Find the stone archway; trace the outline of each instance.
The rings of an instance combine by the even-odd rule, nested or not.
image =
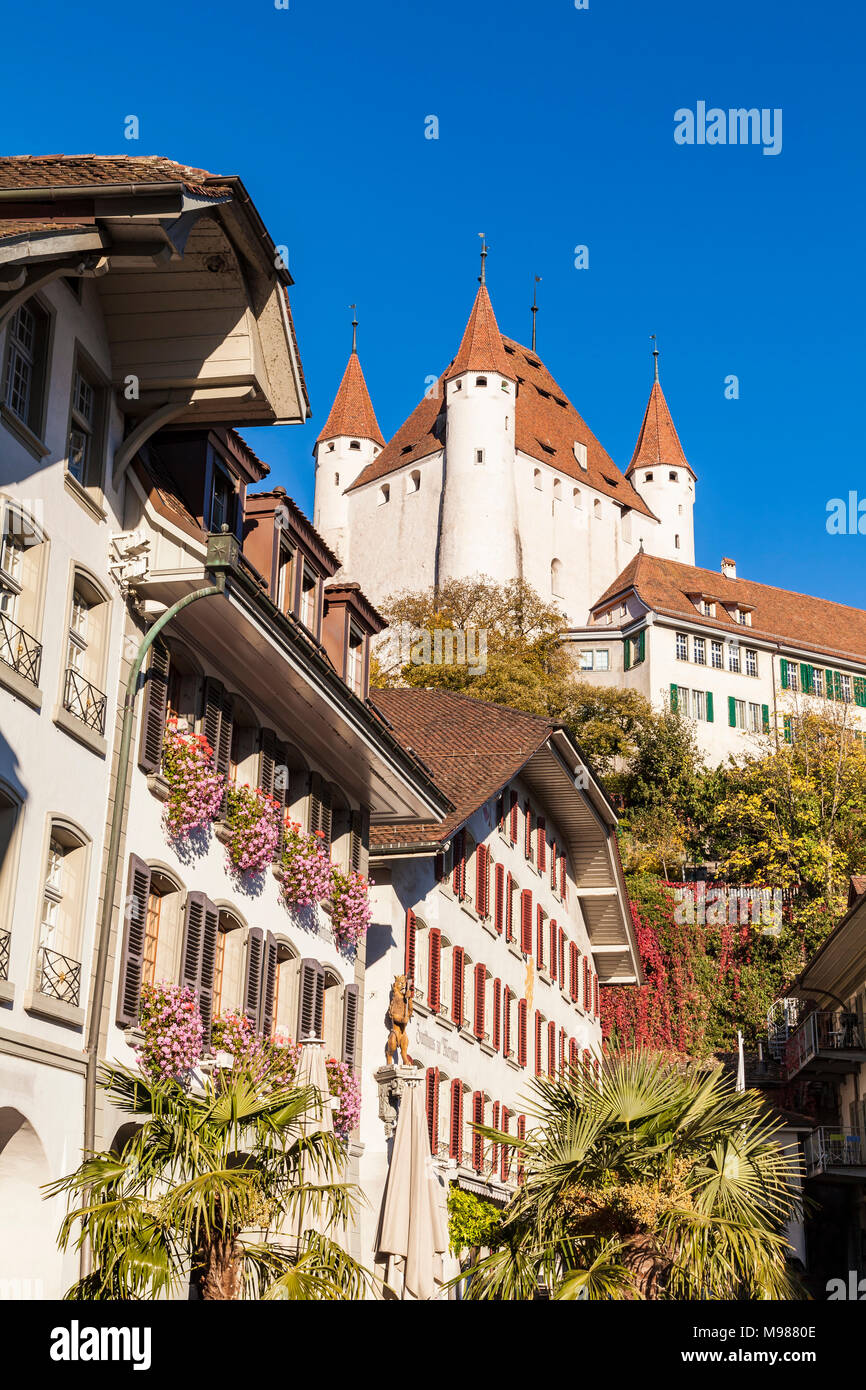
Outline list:
[[[56,1202],[46,1202],[40,1189],[51,1177],[45,1151],[36,1131],[24,1115],[12,1107],[0,1107],[0,1232],[0,1297],[24,1299],[50,1299],[62,1296],[61,1259],[56,1242],[59,1219]]]

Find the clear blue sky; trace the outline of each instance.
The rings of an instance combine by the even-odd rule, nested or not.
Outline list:
[[[315,418],[306,427],[248,434],[299,503],[312,509],[312,445],[342,373],[350,341],[349,302],[359,303],[361,357],[383,431],[392,433],[455,351],[476,289],[478,231],[490,240],[488,279],[501,330],[528,342],[532,275],[540,274],[539,352],[620,467],[629,461],[651,379],[650,332],[659,334],[663,384],[689,460],[698,472],[697,561],[715,567],[724,552],[750,577],[866,606],[866,536],[829,537],[825,528],[827,500],[856,488],[866,498],[862,426],[864,367],[863,5],[735,0],[713,6],[693,0],[592,0],[583,12],[569,0],[488,3],[294,0],[282,11],[266,0],[148,9],[93,0],[85,11],[47,0],[4,71],[5,152],[160,154],[219,173],[240,173],[276,241],[290,246],[294,314]],[[703,100],[708,106],[782,108],[783,152],[772,158],[756,147],[677,146],[673,112]],[[140,117],[140,141],[122,138],[128,114]],[[589,246],[589,270],[573,269],[576,244]],[[723,397],[728,374],[739,377],[740,400]],[[439,118],[439,140],[424,139],[426,116]]]

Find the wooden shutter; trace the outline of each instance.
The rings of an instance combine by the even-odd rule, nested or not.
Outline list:
[[[411,907],[406,914],[404,972],[410,980],[414,980],[416,959],[417,918]]]
[[[262,975],[264,951],[264,932],[259,926],[248,929],[245,956],[245,973],[243,991],[243,1014],[257,1030],[259,1026],[262,983]]]
[[[788,668],[789,664],[785,658],[780,658],[781,689],[786,690],[789,688],[789,672]]]
[[[205,900],[200,971],[198,989],[199,1009],[203,1025],[203,1042],[209,1046],[213,1020],[214,985],[217,945],[219,933],[219,911],[211,901]]]
[[[624,670],[628,672],[631,668],[631,641],[629,638],[625,638],[623,643],[624,659]]]
[[[736,701],[734,696],[728,696],[729,727],[736,728]]]
[[[516,884],[511,874],[508,873],[506,883],[505,914],[505,939],[508,943],[514,939],[514,905],[516,890]]]
[[[511,1163],[511,1149],[509,1144],[503,1144],[501,1148],[501,1181],[506,1182],[509,1176]],[[507,1134],[510,1116],[508,1109],[503,1105],[501,1110],[500,1123],[500,1131]]]
[[[593,998],[594,1014],[597,1019],[600,1015],[600,1006],[599,983],[598,975],[594,973],[593,978]]]
[[[485,1022],[486,970],[483,964],[478,963],[475,968],[474,977],[474,1026],[475,1036],[480,1040],[484,1038]]]
[[[557,847],[556,843],[553,839],[550,844],[550,886],[555,891],[557,883]]]
[[[502,1048],[503,1056],[507,1057],[511,1051],[510,1042],[510,1029],[511,1021],[510,994],[507,985],[502,985]]]
[[[576,1040],[572,1038],[569,1042],[569,1065],[571,1069],[577,1066],[579,1058],[579,1050]]]
[[[786,743],[793,744],[793,721],[792,717],[788,715],[783,715],[783,738]]]
[[[505,911],[505,870],[503,864],[496,864],[494,872],[494,923],[496,932],[501,935],[503,930]]]
[[[473,1167],[479,1174],[483,1168],[483,1137],[473,1129],[472,1150]],[[474,1125],[483,1124],[483,1112],[484,1108],[483,1095],[479,1090],[473,1093],[473,1121]]]
[[[578,969],[579,953],[576,944],[572,942],[569,949],[570,960],[569,969],[569,992],[572,1000],[576,1001],[578,997]]]
[[[542,1072],[542,1039],[543,1021],[540,1013],[536,1009],[535,1014],[534,1057],[535,1074],[539,1076]]]
[[[453,861],[452,882],[453,892],[460,901],[465,897],[466,849],[465,830],[459,830],[454,838],[453,847]]]
[[[465,953],[463,947],[455,946],[452,953],[452,1019],[458,1027],[463,1024]]]
[[[462,1083],[456,1078],[451,1085],[450,1128],[450,1141],[449,1146],[450,1156],[458,1161],[462,1161],[463,1101]]]
[[[560,883],[560,896],[565,903],[567,897],[567,858],[565,854],[562,854],[559,861]]]
[[[315,835],[320,835],[325,845],[330,849],[332,833],[332,813],[330,789],[320,774],[315,772],[311,774],[310,793],[310,814],[309,819],[310,831]]]
[[[438,928],[430,928],[428,933],[429,939],[428,978],[428,1005],[434,1013],[440,1012],[441,998],[441,934]]]
[[[205,680],[202,725],[202,731],[211,747],[215,766],[217,762],[220,740],[220,733],[224,693],[223,683],[209,677]]]
[[[518,834],[518,795],[515,789],[511,789],[509,795],[509,831],[510,839],[513,844],[517,844]]]
[[[276,938],[270,931],[265,934],[262,968],[261,1003],[261,1031],[265,1040],[270,1040],[274,1030],[274,1017],[278,971],[278,951]]]
[[[484,843],[477,845],[476,852],[476,910],[480,918],[487,918],[489,914],[489,849]]]
[[[527,800],[524,804],[524,849],[525,857],[530,860],[532,859],[532,815],[530,802]]]
[[[492,1110],[491,1127],[497,1130],[500,1128],[500,1102],[495,1102],[492,1106]],[[490,1165],[492,1174],[495,1174],[497,1168],[499,1153],[499,1146],[494,1143],[491,1146]]]
[[[567,939],[564,929],[560,928],[559,933],[559,982],[562,990],[566,990],[566,951]]]
[[[518,1061],[521,1066],[525,1066],[527,1061],[527,1000],[521,999],[518,1005]]]
[[[366,875],[368,867],[369,821],[369,810],[362,808],[356,811],[352,811],[350,818],[350,860],[351,868],[356,872]]]
[[[190,892],[187,896],[185,910],[184,929],[181,956],[181,984],[198,992],[201,972],[207,900],[205,894],[198,892]]]
[[[810,665],[802,662],[800,665],[801,689],[803,693],[812,693],[813,677],[814,668]]]
[[[676,711],[678,708],[678,687],[676,683],[672,682],[670,685],[670,706],[672,711]]]
[[[637,662],[643,662],[645,658],[645,651],[646,629],[642,629],[639,633],[637,637],[638,650],[637,651]]]
[[[298,1038],[299,1043],[310,1037],[321,1037],[321,1031],[324,997],[324,972],[320,963],[314,959],[306,958],[300,962],[299,989]]]
[[[563,1027],[560,1031],[559,1068],[560,1076],[564,1078],[567,1068],[567,1037],[565,1029]]]
[[[770,731],[769,708],[768,704],[762,704],[761,708],[762,716],[762,730],[766,735]]]
[[[536,958],[539,971],[544,968],[544,941],[543,937],[544,929],[544,914],[541,904],[536,904]]]
[[[269,795],[274,796],[276,757],[276,735],[272,729],[263,728],[259,730],[258,787]]]
[[[714,722],[714,711],[713,696],[712,692],[706,692],[706,718],[707,722]]]
[[[517,1137],[519,1142],[524,1141],[526,1136],[526,1119],[525,1115],[519,1115],[517,1122]],[[519,1157],[517,1170],[518,1182],[522,1183],[524,1179],[524,1166],[522,1161],[522,1157]]]
[[[440,1077],[438,1068],[428,1068],[426,1072],[426,1110],[428,1134],[431,1154],[435,1155],[438,1147],[438,1116]]]
[[[552,982],[556,982],[558,973],[557,966],[559,947],[559,941],[558,928],[555,919],[551,919],[549,924],[550,942],[550,973]]]
[[[547,863],[546,824],[545,818],[539,816],[536,828],[537,850],[537,867],[540,873],[545,872]]]
[[[342,1047],[341,1060],[354,1071],[356,1069],[358,1046],[359,998],[359,985],[352,983],[345,986],[343,1000]]]
[[[139,759],[139,768],[148,773],[157,773],[161,768],[164,735],[166,722],[170,659],[168,648],[158,638],[152,645],[148,670],[145,680]]]
[[[494,1049],[499,1050],[501,1037],[501,980],[495,979],[493,985],[493,1007],[492,1030],[491,1042]]]
[[[859,676],[855,676],[853,682],[854,700],[856,705],[860,707],[866,707],[866,678]]]
[[[591,1007],[591,993],[590,978],[591,974],[589,960],[586,955],[583,961],[584,979],[583,1002],[585,1011],[589,1011]]]
[[[532,890],[526,889],[521,891],[521,948],[524,954],[532,955]]]
[[[290,799],[291,773],[288,764],[288,754],[284,745],[278,744],[275,750],[275,761],[273,794],[278,804],[279,812],[279,831],[277,844],[274,851],[274,861],[280,861],[284,849],[286,809]]]
[[[116,1021],[120,1027],[133,1026],[138,1022],[144,952],[148,901],[150,893],[151,869],[139,856],[130,855],[124,911],[125,926],[119,979]]]
[[[556,1047],[557,1033],[555,1021],[550,1021],[548,1025],[548,1075],[553,1078],[556,1073]]]

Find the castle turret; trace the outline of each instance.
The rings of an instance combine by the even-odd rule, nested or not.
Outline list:
[[[445,451],[442,507],[436,567],[438,582],[484,573],[505,584],[521,572],[518,535],[515,478],[515,441],[516,373],[502,341],[484,279],[484,250],[480,286],[457,355],[444,376],[445,408]]]
[[[357,352],[357,320],[353,320],[352,350],[334,402],[314,448],[316,463],[314,525],[346,568],[349,563],[348,500],[344,494],[366,466],[377,457],[385,443],[376,418]]]
[[[659,381],[658,364],[658,349],[654,349],[654,379],[637,442],[626,476],[661,523],[659,530],[646,536],[646,547],[649,553],[691,565],[695,564],[693,511],[694,507],[696,475],[687,461]]]

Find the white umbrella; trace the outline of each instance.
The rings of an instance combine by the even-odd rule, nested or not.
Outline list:
[[[326,1072],[324,1041],[310,1038],[301,1045],[294,1085],[299,1088],[315,1088],[320,1104],[311,1106],[300,1121],[300,1127],[305,1137],[320,1131],[333,1133],[333,1120],[332,1101]],[[327,1218],[315,1211],[305,1212],[306,1201],[301,1201],[293,1222],[295,1239],[299,1240],[305,1228],[312,1227],[341,1245],[345,1245],[343,1227],[328,1226]],[[311,1156],[303,1156],[301,1175],[304,1181],[313,1185],[323,1185],[330,1180],[321,1163]]]
[[[401,1276],[401,1298],[424,1300],[432,1298],[443,1281],[442,1257],[447,1253],[449,1241],[440,1188],[432,1165],[421,1084],[417,1081],[409,1081],[402,1097],[385,1193],[378,1246],[380,1252],[389,1255],[395,1271]],[[394,1283],[393,1274],[389,1272],[390,1282]]]
[[[745,1062],[742,1031],[738,1029],[738,1063],[736,1084],[735,1088],[737,1092],[744,1092],[746,1088],[745,1075]]]

